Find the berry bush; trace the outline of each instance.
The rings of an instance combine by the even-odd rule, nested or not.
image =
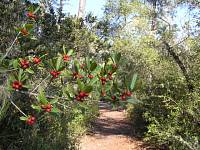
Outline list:
[[[6,149],[75,149],[77,142],[77,138],[86,128],[91,120],[95,118],[98,113],[98,102],[100,99],[111,102],[113,106],[124,106],[128,103],[135,103],[137,101],[133,92],[137,76],[136,74],[127,76],[123,75],[120,71],[120,67],[121,53],[110,53],[100,58],[94,55],[81,52],[80,44],[78,47],[75,41],[77,37],[72,38],[73,33],[66,28],[70,28],[70,23],[75,25],[76,30],[83,31],[91,34],[87,29],[87,27],[80,24],[81,19],[65,18],[61,28],[55,25],[51,28],[54,33],[50,33],[46,23],[47,17],[51,14],[45,14],[40,6],[31,6],[24,9],[25,14],[23,22],[16,27],[16,36],[6,51],[2,53],[0,58],[2,71],[0,75],[1,79],[1,94],[3,99],[1,103],[0,117],[2,129],[4,129],[0,135],[7,135],[1,140],[0,144]],[[62,30],[66,32],[72,39],[65,42],[66,38],[62,38]],[[52,34],[56,37],[51,38]]]

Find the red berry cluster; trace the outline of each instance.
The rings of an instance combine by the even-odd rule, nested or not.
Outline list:
[[[27,15],[28,17],[34,20],[36,19],[36,14],[35,16],[32,12],[28,12]]]
[[[86,64],[82,64],[81,63],[80,68],[84,70],[86,66]]]
[[[105,77],[102,77],[100,78],[102,85],[105,85],[107,80]]]
[[[95,77],[91,74],[89,74],[88,77],[89,78],[91,79]]]
[[[26,121],[26,122],[28,125],[32,125],[36,122],[36,118],[32,116],[30,116]]]
[[[83,102],[83,99],[89,96],[89,94],[85,92],[81,91],[80,93],[79,91],[79,95],[76,95],[76,100],[79,101]]]
[[[126,100],[127,95],[129,97],[133,94],[129,91],[126,91],[123,93],[122,94],[120,97],[121,100]]]
[[[112,80],[113,79],[112,76],[113,73],[112,72],[108,72],[108,74],[109,78],[108,76],[109,80]]]
[[[20,30],[20,33],[24,36],[26,36],[30,33],[24,28]]]
[[[69,56],[66,54],[64,54],[63,57],[64,62],[70,61],[70,56]]]
[[[41,63],[41,59],[38,57],[33,57],[32,60],[34,64],[40,64]]]
[[[30,64],[28,60],[24,59],[23,58],[20,62],[20,64],[21,68],[25,69],[29,68]]]
[[[18,90],[22,89],[22,83],[19,81],[14,81],[12,84],[12,88],[16,90]]]
[[[52,108],[52,105],[50,104],[46,104],[48,105],[41,105],[41,108],[47,112],[51,112]]]
[[[129,91],[124,92],[127,94],[125,95],[129,97],[132,96],[132,93]]]
[[[79,74],[78,72],[74,72],[73,74],[73,78],[76,79],[78,78],[81,79],[83,78],[83,75]]]
[[[49,73],[54,77],[52,78],[58,78],[58,76],[62,73],[60,71],[54,70]]]

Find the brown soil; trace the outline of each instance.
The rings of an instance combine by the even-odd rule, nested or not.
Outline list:
[[[91,132],[90,135],[86,135],[81,139],[80,150],[146,150],[147,148],[142,141],[134,137],[132,132],[130,131],[134,131],[130,128],[132,128],[131,124],[126,120],[125,114],[123,110],[115,111],[113,111],[109,105],[104,103],[100,103],[100,115],[96,121],[94,123],[94,127]]]

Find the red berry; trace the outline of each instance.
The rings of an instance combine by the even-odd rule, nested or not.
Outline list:
[[[80,98],[84,98],[85,96],[85,92],[80,92],[79,95]]]
[[[25,69],[29,68],[29,64],[30,65],[28,60],[24,59],[23,58],[20,62],[21,68]]]
[[[35,20],[36,18],[36,14],[35,16],[32,12],[28,12],[30,13],[27,13],[27,16],[30,18]]]
[[[36,118],[32,116],[30,116],[26,121],[26,122],[28,125],[32,125],[36,122]]]
[[[106,78],[105,77],[101,77],[100,79],[101,81],[105,81],[106,83]]]
[[[133,94],[129,91],[127,91],[126,94],[126,96],[130,96],[129,97]]]
[[[112,72],[108,72],[108,74],[110,77],[113,73]]]
[[[75,97],[77,101],[83,102],[83,99],[79,96],[77,96]]]
[[[79,100],[81,99],[80,96],[76,96],[76,99]]]
[[[85,97],[88,97],[90,95],[87,93],[85,93]]]
[[[116,96],[113,96],[111,97],[113,101],[114,100],[116,99]]]
[[[51,109],[52,107],[52,105],[51,104],[47,104],[46,107],[46,109]]]
[[[46,110],[45,108],[46,112],[51,112],[51,108],[47,109]]]
[[[18,90],[22,89],[22,83],[19,81],[14,81],[12,84],[12,88]]]
[[[32,125],[33,121],[30,119],[29,119],[25,122],[29,125]]]
[[[20,30],[20,31],[23,36],[26,36],[30,33],[24,28]]]
[[[36,120],[36,118],[32,116],[31,119],[34,123]]]
[[[79,75],[78,72],[74,72],[73,74],[73,78],[76,79],[80,76]]]
[[[36,64],[39,64],[41,61],[42,60],[38,57],[33,57],[32,61]]]
[[[79,75],[81,74],[78,75],[81,80],[83,77],[83,75]]]
[[[59,71],[57,71],[57,75],[60,75],[62,73]]]
[[[109,76],[109,80],[112,80],[113,79],[112,76]]]
[[[122,101],[126,100],[126,95],[122,95],[120,96],[121,100],[124,100]]]
[[[101,77],[100,79],[102,83],[102,85],[106,85],[105,84],[107,80],[105,77]]]
[[[65,62],[70,61],[70,56],[69,56],[66,54],[64,54],[63,59]]]
[[[59,71],[53,70],[55,71],[51,71],[50,73],[53,77],[54,78],[58,78],[58,74],[59,75],[62,73]]]
[[[90,78],[90,79],[94,78],[94,76],[90,74],[89,73],[88,78]]]

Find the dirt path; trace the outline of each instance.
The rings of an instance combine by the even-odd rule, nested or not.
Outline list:
[[[81,139],[80,150],[146,150],[146,148],[144,148],[143,142],[133,137],[131,131],[131,126],[126,119],[123,111],[112,111],[108,104],[102,103],[100,103],[100,117],[96,120],[94,124],[94,128],[91,135],[87,135],[85,136]]]

